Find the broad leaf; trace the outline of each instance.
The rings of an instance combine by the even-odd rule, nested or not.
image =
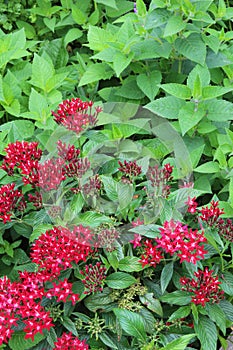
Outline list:
[[[209,319],[208,317],[204,316],[200,316],[199,319],[198,323],[194,323],[194,328],[195,332],[201,343],[201,348],[204,350],[216,350],[218,334],[217,335],[217,330],[214,322]]]
[[[131,256],[126,256],[126,257],[120,260],[119,263],[119,267],[118,265],[119,270],[127,272],[133,272],[138,271],[136,272],[143,270],[141,263],[139,262],[137,257]]]
[[[198,63],[202,65],[204,65],[206,56],[206,46],[204,42],[202,40],[199,34],[195,33],[191,33],[187,38],[177,38],[175,42],[175,48],[179,53],[183,55],[190,60]]]
[[[223,95],[233,90],[233,88],[230,88],[218,86],[207,86],[202,89],[202,100],[206,100],[215,98]]]
[[[174,15],[169,18],[169,19],[164,30],[164,37],[170,36],[179,32],[183,30],[186,26],[186,22],[184,22],[181,16],[177,15]]]
[[[107,64],[103,63],[94,63],[96,64],[91,64],[87,69],[80,80],[79,84],[79,88],[80,87],[84,85],[92,83],[100,80],[104,80],[112,78],[113,72],[109,66]]]
[[[192,102],[186,102],[186,104],[180,109],[179,114],[179,124],[183,135],[188,131],[198,124],[200,120],[204,117],[206,112],[204,108],[201,106],[197,106]]]
[[[164,302],[171,304],[178,305],[186,305],[190,303],[191,299],[190,293],[189,293],[185,291],[181,291],[177,290],[171,293],[166,294],[161,297],[160,298],[161,301]]]
[[[137,84],[138,86],[151,101],[153,100],[159,90],[158,84],[161,82],[162,76],[160,71],[154,71],[148,74],[141,74],[137,76]]]
[[[139,340],[144,342],[146,339],[146,334],[143,319],[139,314],[132,312],[128,310],[120,309],[115,309],[113,310],[123,330],[130,335],[135,337]]]
[[[191,308],[189,304],[188,306],[183,306],[179,308],[174,312],[173,312],[171,316],[169,317],[168,322],[170,322],[174,320],[182,318],[186,318],[190,313],[191,312]]]
[[[182,336],[177,339],[174,340],[168,344],[164,347],[160,348],[160,350],[185,350],[187,346],[190,342],[195,336],[195,334],[187,334]]]
[[[154,298],[153,293],[146,293],[145,295],[141,296],[139,296],[141,302],[150,310],[154,312],[160,316],[162,317],[163,315],[163,310],[161,304],[159,300]]]
[[[107,286],[114,289],[122,289],[127,288],[133,284],[137,282],[137,281],[132,275],[122,272],[116,272],[107,276],[106,281]]]
[[[233,103],[223,100],[219,100],[215,99],[217,100],[208,101],[204,102],[207,107],[207,118],[213,121],[221,121],[232,120],[233,118]]]
[[[171,119],[178,119],[179,112],[181,108],[185,105],[185,101],[175,97],[169,96],[170,97],[166,97],[158,99],[146,105],[145,107],[154,113],[164,118]]]
[[[164,266],[164,267],[161,274],[160,280],[161,286],[161,290],[162,294],[164,293],[172,277],[173,273],[173,269],[174,265],[173,262],[171,262]]]
[[[185,85],[174,83],[170,83],[166,84],[160,84],[159,87],[160,87],[169,94],[178,98],[183,99],[183,100],[190,99],[192,95],[191,91],[189,87]]]
[[[31,348],[36,345],[42,340],[46,337],[45,336],[40,334],[41,333],[37,333],[34,338],[34,342],[30,339],[25,339],[25,333],[21,331],[15,331],[9,341],[9,345],[12,350],[26,350]]]
[[[220,169],[219,170],[219,165],[218,163],[213,161],[208,161],[210,162],[207,162],[201,165],[194,169],[194,171],[201,173],[217,173]]]

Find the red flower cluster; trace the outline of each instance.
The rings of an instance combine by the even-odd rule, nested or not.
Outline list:
[[[17,321],[22,320],[25,326],[23,330],[26,333],[25,338],[29,338],[34,339],[35,334],[39,333],[43,334],[43,330],[45,329],[49,330],[53,325],[49,312],[44,310],[44,308],[38,303],[44,295],[44,289],[38,279],[36,274],[22,273],[20,281],[12,282],[5,277],[0,280],[0,346],[3,342],[7,342],[11,337],[14,331],[12,327],[17,325]]]
[[[116,244],[117,240],[120,236],[120,233],[114,228],[110,228],[108,229],[104,229],[99,232],[97,236],[97,246],[101,248],[105,248],[108,252],[110,252],[116,249]]]
[[[84,237],[87,230],[89,235],[90,234],[89,230],[81,225],[72,231],[68,230],[67,228],[57,227],[47,231],[39,237],[33,245],[31,255],[32,261],[38,265],[40,270],[44,273],[45,277],[44,277],[47,281],[49,276],[52,280],[53,279],[59,276],[61,271],[68,268],[72,268],[72,262],[77,263],[80,261],[86,261],[86,258],[92,253],[92,249],[89,245],[85,245],[83,241],[81,244],[79,238],[75,233],[82,230]]]
[[[89,348],[87,344],[83,341],[80,340],[71,333],[63,333],[63,335],[59,338],[57,340],[54,344],[56,350],[88,350]]]
[[[136,162],[137,161],[131,161],[127,162],[125,159],[124,162],[118,161],[118,164],[121,166],[117,169],[122,172],[127,176],[131,177],[135,177],[141,174],[142,170],[141,171],[141,166],[138,166]]]
[[[201,212],[202,215],[200,217],[202,220],[206,222],[209,226],[213,226],[218,222],[220,215],[224,214],[224,211],[222,210],[218,207],[219,203],[218,201],[211,201],[209,209],[208,207],[202,207]]]
[[[48,160],[46,160],[43,164],[39,164],[39,187],[45,191],[55,190],[58,189],[58,188],[62,181],[66,179],[63,169],[64,163],[65,163],[63,159],[59,158],[52,158]]]
[[[184,277],[180,278],[180,283],[185,286],[181,289],[195,294],[192,297],[192,302],[196,304],[200,304],[204,307],[207,302],[218,303],[223,297],[224,292],[220,289],[219,285],[222,283],[218,279],[218,278],[213,276],[213,270],[210,270],[206,267],[204,271],[200,270],[194,273],[194,278],[192,279]]]
[[[3,220],[4,224],[8,221],[11,221],[11,217],[13,216],[15,211],[23,211],[26,207],[26,203],[22,193],[20,190],[15,189],[15,184],[14,183],[10,184],[4,185],[0,187],[0,218]]]
[[[151,239],[146,239],[145,243],[144,241],[143,243],[144,253],[139,261],[142,265],[143,267],[147,265],[154,267],[164,258],[163,253],[155,244]]]
[[[168,183],[173,179],[172,175],[173,167],[169,163],[164,165],[164,167],[160,169],[158,165],[152,166],[154,167],[150,166],[148,170],[147,175],[150,181],[152,187],[156,189],[156,194],[157,196],[161,196],[165,198],[169,195],[170,191],[170,186]]]
[[[101,262],[97,262],[94,266],[91,264],[85,266],[85,271],[80,271],[80,273],[85,277],[82,281],[85,287],[85,289],[84,294],[88,294],[93,293],[99,291],[103,291],[103,284],[106,278],[106,270],[105,266],[100,263]]]
[[[163,228],[160,228],[161,237],[155,239],[158,244],[157,248],[161,248],[167,253],[173,255],[175,252],[180,259],[180,262],[186,261],[195,264],[199,260],[204,258],[204,256],[207,252],[201,244],[207,241],[204,236],[204,232],[198,232],[198,230],[193,230],[184,225],[180,222],[176,222],[172,220],[164,222]]]
[[[66,145],[66,143],[62,143],[62,142],[60,139],[57,143],[58,156],[65,160],[66,161],[72,161],[78,158],[80,154],[80,150],[74,147],[76,146],[73,145],[69,145],[71,144]]]
[[[85,130],[89,125],[92,126],[96,124],[98,114],[103,110],[99,107],[96,107],[94,113],[92,113],[92,109],[93,103],[92,101],[88,102],[84,102],[79,98],[73,98],[70,100],[64,100],[59,106],[57,112],[51,111],[57,124],[61,124],[68,129],[79,133]]]
[[[216,226],[218,230],[219,235],[221,236],[228,241],[233,243],[233,223],[231,219],[228,219],[225,221],[221,218],[217,221]]]
[[[96,175],[90,178],[89,178],[87,183],[83,185],[82,189],[84,194],[87,196],[92,196],[96,195],[101,188],[101,181],[98,174],[96,174]]]
[[[53,283],[53,288],[49,290],[46,294],[47,299],[48,298],[55,297],[53,296],[57,297],[57,302],[63,301],[64,303],[68,301],[72,301],[72,304],[75,304],[79,299],[79,295],[72,292],[72,283],[69,283],[67,279],[62,280],[64,281],[59,281],[55,283]]]
[[[35,192],[34,196],[33,194],[28,194],[28,199],[36,208],[41,209],[42,207],[42,197],[40,193],[39,192]]]
[[[188,212],[192,214],[196,213],[197,212],[197,208],[198,204],[196,201],[196,197],[190,198],[189,196],[187,202],[184,203],[188,205]]]
[[[3,160],[1,168],[7,172],[11,176],[13,175],[16,169],[20,169],[23,176],[23,182],[26,184],[30,184],[34,186],[38,185],[38,163],[41,158],[42,152],[38,147],[38,143],[36,142],[17,141],[14,143],[10,143],[5,149],[6,153],[7,153]]]

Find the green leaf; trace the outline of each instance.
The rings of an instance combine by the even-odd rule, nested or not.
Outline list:
[[[110,296],[111,292],[110,290],[105,288],[103,291],[104,292],[98,292],[93,295],[89,296],[83,300],[85,305],[90,311],[95,312],[99,309],[104,309],[109,305],[112,303],[112,299]]]
[[[4,131],[7,130],[8,132],[8,142],[22,141],[31,137],[34,133],[35,126],[34,125],[31,121],[19,120],[13,120],[15,121],[8,122],[0,126],[0,131]]]
[[[232,303],[227,300],[224,299],[220,301],[219,305],[221,309],[222,309],[228,320],[232,321],[233,323],[233,307]]]
[[[117,183],[112,177],[108,176],[101,175],[101,180],[104,186],[106,193],[110,200],[115,201],[118,199],[117,188]]]
[[[215,98],[223,95],[233,90],[233,88],[230,88],[218,86],[207,86],[202,89],[202,100],[206,100]]]
[[[209,173],[207,174],[216,173],[221,169],[219,169],[219,165],[218,163],[213,161],[208,161],[210,162],[207,162],[201,165],[194,169],[195,172],[204,173]]]
[[[211,101],[206,101],[205,104],[207,107],[207,117],[209,120],[221,122],[233,119],[233,103],[223,100],[215,100]]]
[[[199,76],[201,86],[205,86],[209,85],[210,81],[210,73],[206,65],[204,66],[197,64],[188,75],[187,84],[192,91],[194,88],[195,82],[198,76]]]
[[[180,109],[179,114],[179,124],[183,135],[192,128],[198,124],[200,120],[204,117],[206,112],[204,108],[201,106],[196,107],[194,103],[192,102],[186,102],[186,104]]]
[[[116,0],[96,0],[96,3],[99,3],[112,8],[117,10],[118,9],[117,7]]]
[[[115,343],[110,337],[107,332],[104,332],[100,333],[99,337],[101,341],[111,349],[118,349],[118,347]]]
[[[143,16],[144,17],[146,15],[147,11],[146,6],[143,0],[136,0],[136,4],[137,12],[139,16]]]
[[[129,76],[129,77],[125,79],[121,87],[117,89],[116,95],[119,96],[129,99],[136,99],[134,100],[140,99],[144,97],[144,93],[139,89],[136,81],[136,77]]]
[[[61,320],[61,324],[70,332],[76,336],[78,336],[78,333],[75,325],[73,321],[67,317],[65,317],[63,316]]]
[[[139,314],[132,312],[128,310],[118,309],[113,309],[114,313],[119,321],[120,324],[123,330],[130,335],[143,342],[145,342],[146,338],[145,326],[144,325],[143,319]]]
[[[161,287],[161,292],[163,295],[172,277],[173,273],[173,268],[174,266],[173,262],[171,262],[164,266],[164,267],[162,271],[160,279]]]
[[[104,80],[112,78],[113,72],[109,66],[107,64],[103,63],[96,63],[87,67],[87,69],[80,80],[79,84],[79,88],[80,87],[84,85],[92,83],[100,80]]]
[[[164,37],[170,36],[179,32],[183,30],[186,26],[186,22],[183,21],[182,17],[177,15],[174,15],[169,18],[169,19],[164,30]]]
[[[26,350],[31,348],[38,344],[41,340],[45,339],[45,336],[39,333],[36,334],[33,341],[30,339],[25,339],[25,333],[21,331],[15,331],[10,339],[8,343],[11,349],[14,350]]]
[[[134,192],[134,188],[132,184],[125,184],[121,182],[117,183],[117,190],[119,205],[120,210],[122,210],[128,206],[131,202],[133,197]]]
[[[166,294],[161,297],[160,298],[161,301],[164,302],[171,304],[178,305],[186,305],[190,303],[191,299],[190,293],[184,291],[180,291],[178,290],[171,293]]]
[[[127,272],[137,272],[143,270],[143,268],[141,264],[138,260],[140,260],[136,257],[132,256],[126,256],[126,257],[120,260],[119,263],[119,267],[118,265],[119,270]]]
[[[190,60],[198,63],[202,65],[203,66],[205,62],[206,54],[206,46],[204,42],[202,40],[199,34],[195,33],[191,33],[187,38],[177,38],[175,42],[175,48],[178,52],[186,57]]]
[[[101,51],[104,49],[109,47],[109,43],[111,42],[115,42],[115,40],[114,36],[110,31],[94,26],[89,26],[88,35],[88,44],[91,50],[96,51],[94,50]]]
[[[135,54],[135,60],[137,60],[154,59],[158,57],[162,57],[169,58],[172,48],[171,44],[166,41],[160,40],[161,41],[156,41],[153,39],[146,39],[142,41],[131,46],[131,52],[132,50]]]
[[[32,67],[32,75],[31,84],[43,90],[45,90],[47,80],[53,76],[55,72],[54,68],[51,62],[46,60],[46,59],[34,53],[34,57]]]
[[[45,25],[54,33],[54,31],[56,24],[56,18],[54,17],[50,18],[44,18],[43,20]]]
[[[139,298],[142,304],[143,304],[150,310],[154,312],[160,316],[163,317],[163,310],[161,304],[159,300],[154,298],[153,293],[146,293],[145,295],[141,296],[139,296]]]
[[[79,39],[83,34],[83,33],[80,29],[76,28],[72,28],[70,29],[69,29],[64,38],[64,46],[66,49],[67,44],[74,41],[75,40]]]
[[[124,54],[120,52],[116,52],[115,56],[114,54],[113,68],[116,73],[116,76],[119,77],[122,72],[126,69],[132,60],[134,55],[134,53],[132,52],[127,56]]]
[[[168,97],[160,98],[146,105],[145,108],[149,109],[152,112],[162,117],[169,119],[178,119],[179,112],[181,108],[185,105],[185,101],[175,97],[170,96]]]
[[[200,316],[199,319],[198,323],[194,323],[194,329],[199,340],[200,340],[201,344],[201,348],[204,350],[216,350],[217,342],[217,330],[214,322],[209,319],[209,318],[204,316]]]
[[[74,20],[77,24],[82,25],[86,23],[87,19],[87,14],[80,9],[77,5],[77,4],[72,6],[72,16]]]
[[[169,317],[168,322],[170,322],[174,320],[182,318],[186,318],[190,313],[191,309],[190,305],[186,306],[183,306],[179,308],[174,312],[173,312],[171,316]]]
[[[161,82],[162,76],[160,71],[153,71],[147,74],[141,74],[137,76],[137,84],[138,86],[147,97],[152,101],[157,94],[157,93],[159,90],[158,84]]]
[[[231,296],[233,296],[233,274],[228,271],[227,271],[223,273],[220,280],[221,282],[221,289],[227,294]]]
[[[182,336],[181,336],[177,339],[174,340],[168,344],[164,347],[160,348],[160,350],[185,350],[187,346],[190,342],[195,336],[195,334],[187,334]]]
[[[44,233],[48,230],[52,229],[53,227],[53,225],[49,224],[40,224],[36,226],[34,226],[33,231],[30,236],[30,243],[37,239]]]
[[[218,304],[214,303],[216,304],[207,303],[206,308],[209,318],[216,323],[216,324],[221,330],[224,335],[226,334],[226,324],[225,315],[224,313]]]
[[[160,84],[159,87],[160,87],[169,94],[178,98],[183,99],[183,100],[190,99],[192,95],[191,91],[189,87],[185,85],[174,83],[170,83],[166,84]]]
[[[137,281],[132,275],[122,272],[117,272],[110,274],[106,279],[106,283],[108,286],[109,287],[115,289],[122,289],[127,288],[133,284],[137,282]]]
[[[85,226],[97,227],[102,224],[105,223],[112,223],[112,222],[111,218],[100,213],[93,211],[86,211],[86,212],[79,214],[79,215],[74,221],[75,224],[82,224]]]

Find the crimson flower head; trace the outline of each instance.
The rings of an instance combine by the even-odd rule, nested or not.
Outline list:
[[[68,301],[71,301],[73,305],[74,304],[79,300],[79,295],[72,292],[72,283],[69,283],[67,279],[62,280],[64,281],[57,281],[54,283],[53,284],[53,288],[46,292],[46,297],[49,298],[54,297],[54,295],[57,299],[57,302],[63,301],[64,303]]]
[[[143,244],[144,251],[139,261],[142,265],[143,267],[147,265],[151,266],[152,267],[156,267],[156,265],[160,263],[160,262],[164,257],[162,250],[160,249],[159,248],[152,239],[146,239],[146,240]]]
[[[80,273],[85,277],[82,281],[83,285],[84,283],[85,289],[84,294],[88,294],[93,293],[99,291],[103,291],[103,284],[106,278],[106,269],[104,265],[103,265],[99,262],[97,262],[94,266],[91,264],[85,266],[85,271],[80,271]]]
[[[137,161],[129,161],[124,160],[124,162],[118,161],[118,164],[121,166],[117,169],[122,172],[127,176],[132,177],[132,176],[135,177],[141,174],[142,170],[141,171],[141,166],[138,166],[136,162]]]
[[[62,142],[60,139],[57,143],[58,156],[65,160],[66,161],[71,161],[75,160],[79,157],[80,153],[80,150],[74,147],[76,146],[73,145],[69,145],[71,144],[66,145],[66,143],[62,143]]]
[[[195,264],[199,260],[203,259],[207,251],[204,250],[203,243],[207,241],[204,236],[204,232],[200,232],[197,230],[193,230],[182,224],[181,222],[177,221],[170,220],[165,222],[163,226],[160,230],[161,237],[155,239],[158,244],[157,248],[158,247],[162,249],[167,253],[171,255],[176,254],[180,258],[180,262],[186,261]]]
[[[184,203],[188,205],[188,212],[192,214],[196,213],[197,212],[197,208],[198,204],[196,201],[196,197],[190,198],[189,196],[187,202]]]
[[[75,336],[71,333],[63,333],[61,337],[60,336],[54,344],[56,350],[88,350],[89,348],[84,339],[83,341],[80,340]]]
[[[64,173],[64,169],[63,169],[65,161],[61,158],[52,158],[47,160],[43,163],[39,164],[39,185],[42,190],[47,191],[54,190],[58,189],[58,188],[62,181],[66,179],[66,177]]]
[[[30,184],[34,186],[38,185],[38,163],[41,158],[42,154],[42,150],[38,148],[38,142],[17,141],[14,143],[10,143],[5,149],[6,155],[3,160],[1,168],[7,172],[11,177],[15,172],[15,171],[20,169],[20,171],[23,176],[23,182],[26,184]]]
[[[210,207],[202,207],[201,212],[202,215],[199,217],[204,221],[210,226],[214,226],[218,222],[220,215],[224,214],[224,211],[219,208],[219,202],[217,201],[212,200],[210,203]]]
[[[59,106],[57,112],[51,111],[57,124],[61,124],[68,129],[73,131],[78,134],[85,130],[88,126],[92,126],[96,124],[98,114],[103,110],[99,107],[96,107],[94,112],[92,112],[93,101],[85,102],[78,98],[73,98],[69,100],[64,100]]]
[[[11,184],[7,184],[0,187],[0,219],[2,219],[4,224],[9,221],[11,221],[11,217],[13,216],[15,211],[22,211],[26,208],[26,203],[23,195],[21,191],[16,189],[15,188],[15,184],[13,183]]]
[[[160,168],[157,164],[154,166],[150,166],[148,170],[147,175],[151,185],[154,189],[155,193],[157,196],[161,196],[165,198],[170,194],[170,187],[169,182],[172,181],[173,177],[172,178],[173,165],[172,167],[169,163],[164,165],[164,167]]]
[[[191,278],[182,277],[179,282],[183,285],[182,290],[184,290],[193,293],[192,298],[192,302],[196,304],[196,305],[201,304],[199,305],[205,306],[205,304],[209,302],[214,303],[218,303],[223,297],[224,292],[220,288],[221,283],[218,278],[213,275],[214,270],[210,270],[206,267],[204,271],[200,270],[194,273],[195,278],[189,279]]]

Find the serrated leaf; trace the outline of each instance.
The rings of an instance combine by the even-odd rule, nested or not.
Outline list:
[[[86,23],[87,19],[87,14],[80,9],[77,5],[73,5],[72,8],[72,16],[74,20],[77,24],[82,25]]]
[[[164,266],[164,267],[161,274],[160,280],[161,286],[161,291],[163,295],[172,277],[173,273],[173,269],[174,265],[173,262],[171,262]]]
[[[132,275],[122,272],[116,272],[107,276],[106,280],[105,281],[108,286],[109,287],[115,289],[123,289],[127,288],[133,284],[137,282],[137,281]]]
[[[96,63],[91,65],[90,64],[80,80],[79,85],[79,87],[101,80],[104,80],[112,78],[113,72],[109,66],[107,64],[103,63]]]
[[[170,36],[179,32],[183,30],[186,26],[186,22],[183,21],[182,17],[177,15],[174,15],[169,18],[169,19],[164,30],[164,37]]]
[[[122,72],[126,69],[132,60],[134,55],[134,53],[132,52],[127,56],[124,54],[120,52],[116,52],[116,53],[114,56],[113,64],[113,68],[116,73],[116,76],[119,77]]]
[[[130,256],[126,256],[126,257],[120,260],[119,263],[119,267],[118,265],[119,270],[127,272],[137,272],[143,270],[143,268],[137,257]]]
[[[171,119],[178,119],[179,112],[181,108],[185,105],[185,101],[175,97],[169,96],[170,97],[166,97],[158,99],[146,105],[145,108],[148,109],[154,113],[164,118]]]
[[[218,99],[211,101],[206,101],[205,104],[207,107],[207,117],[209,120],[216,121],[223,121],[232,120],[233,118],[233,103],[223,100],[216,100]]]
[[[202,65],[204,65],[206,56],[206,46],[204,42],[202,40],[199,34],[195,33],[191,33],[187,38],[177,38],[175,42],[175,48],[178,52],[186,57],[190,60],[198,63]]]
[[[160,350],[185,350],[187,346],[190,342],[195,336],[195,334],[187,334],[182,336],[177,339],[174,340],[168,344],[164,347],[160,348]]]
[[[189,87],[185,85],[174,83],[170,83],[166,84],[160,84],[159,87],[160,87],[169,94],[178,98],[183,99],[183,100],[190,99],[192,95],[191,91]]]
[[[179,114],[179,123],[182,133],[182,135],[185,135],[187,131],[188,131],[199,123],[204,116],[205,116],[206,110],[200,106],[198,107],[197,108],[193,102],[186,102],[186,104],[180,109]]]
[[[32,75],[31,84],[43,90],[45,90],[47,80],[53,76],[55,72],[54,68],[51,62],[46,60],[45,58],[40,56],[34,53],[34,57],[32,67]]]
[[[215,98],[223,95],[233,90],[233,88],[230,88],[218,86],[207,86],[202,89],[202,100],[206,100]]]
[[[115,41],[114,35],[109,31],[98,27],[96,26],[91,26],[90,24],[88,31],[88,43],[91,50],[101,51],[106,48],[109,47],[109,43]]]
[[[99,3],[112,8],[117,10],[118,9],[117,7],[116,0],[96,0],[96,3]]]
[[[214,322],[209,319],[209,318],[204,316],[200,316],[199,319],[198,323],[194,323],[194,329],[199,340],[200,340],[201,344],[201,348],[204,350],[216,350],[217,342],[217,330]]]
[[[210,81],[210,73],[206,65],[204,66],[197,64],[188,75],[187,84],[192,91],[194,88],[195,81],[197,77],[198,76],[199,76],[202,87],[209,85]]]
[[[34,125],[31,121],[19,120],[15,120],[10,122],[5,123],[2,125],[0,125],[0,131],[4,131],[7,130],[8,132],[8,142],[22,141],[31,137],[34,133],[35,126]]]
[[[146,334],[143,319],[139,314],[132,312],[128,310],[118,309],[113,309],[113,311],[119,321],[120,324],[123,330],[130,335],[135,337],[137,339],[144,342],[146,339]]]
[[[141,296],[139,296],[140,301],[150,310],[154,312],[160,316],[163,317],[163,310],[161,304],[159,300],[154,298],[153,293],[146,293],[145,295]]]
[[[157,94],[157,93],[159,89],[158,84],[161,82],[162,76],[160,71],[154,71],[147,74],[141,74],[137,76],[137,84],[138,86],[148,98],[152,101]]]

